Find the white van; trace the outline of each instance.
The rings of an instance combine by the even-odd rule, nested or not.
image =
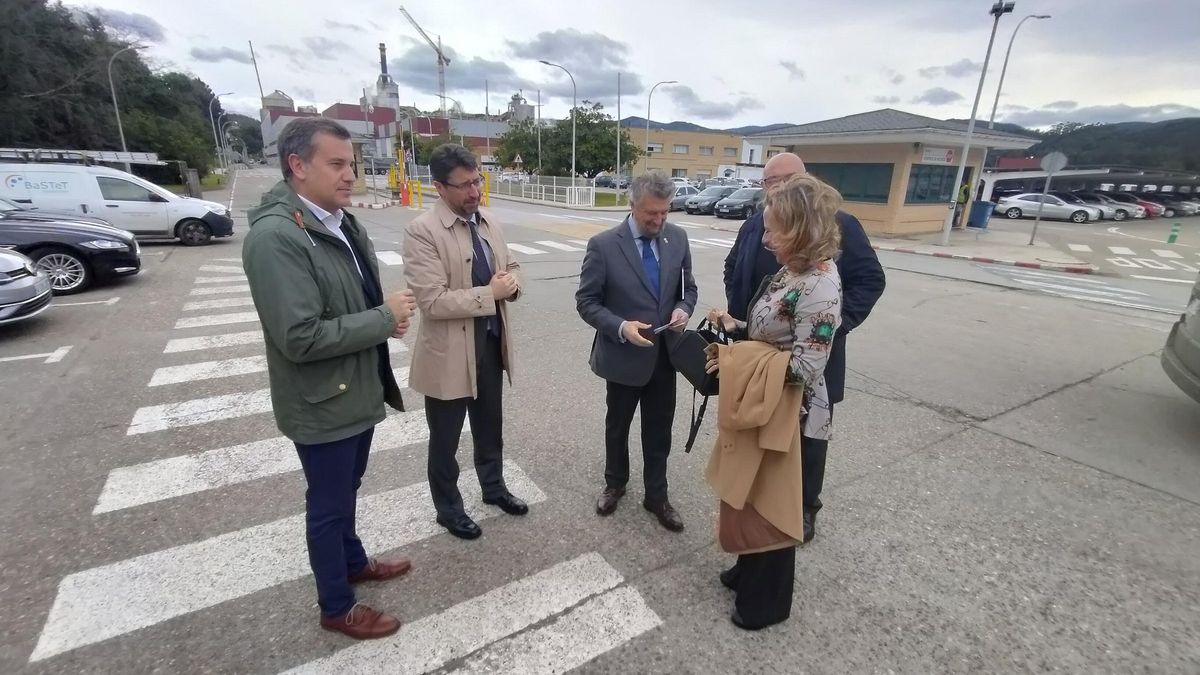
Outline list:
[[[105,167],[73,164],[29,163],[0,163],[0,195],[19,204],[32,207],[79,213],[101,218],[141,239],[178,239],[187,246],[207,244],[213,237],[227,237],[233,235],[233,222],[227,208],[219,203],[179,196],[159,186],[125,172]]]

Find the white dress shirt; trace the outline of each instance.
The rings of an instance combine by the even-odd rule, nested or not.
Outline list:
[[[328,212],[302,196],[297,194],[300,199],[307,207],[317,220],[321,222],[328,230],[342,241],[350,252],[352,259],[361,278],[364,278],[360,264],[354,250],[342,229],[342,221],[345,213],[340,208],[332,213]]]

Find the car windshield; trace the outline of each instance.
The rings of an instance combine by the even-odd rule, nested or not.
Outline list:
[[[725,188],[716,186],[707,188],[702,192],[701,191],[701,196],[719,196],[725,193]]]
[[[753,188],[744,188],[735,191],[728,197],[731,199],[750,199],[760,190]]]

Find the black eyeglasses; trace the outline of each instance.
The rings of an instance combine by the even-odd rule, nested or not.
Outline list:
[[[458,189],[464,189],[468,187],[473,186],[478,188],[483,186],[484,182],[484,178],[481,176],[473,180],[456,184],[448,182],[444,182],[443,185]]]

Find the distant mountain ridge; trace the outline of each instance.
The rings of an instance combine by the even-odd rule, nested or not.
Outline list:
[[[718,129],[704,126],[684,121],[675,121],[667,123],[650,120],[650,128],[655,129],[662,129],[670,131],[727,133],[739,135],[751,135],[757,133],[770,131],[796,125],[790,123],[779,123],[767,125],[750,125],[725,129]],[[647,119],[635,116],[621,119],[622,126],[630,128],[645,128]]]

